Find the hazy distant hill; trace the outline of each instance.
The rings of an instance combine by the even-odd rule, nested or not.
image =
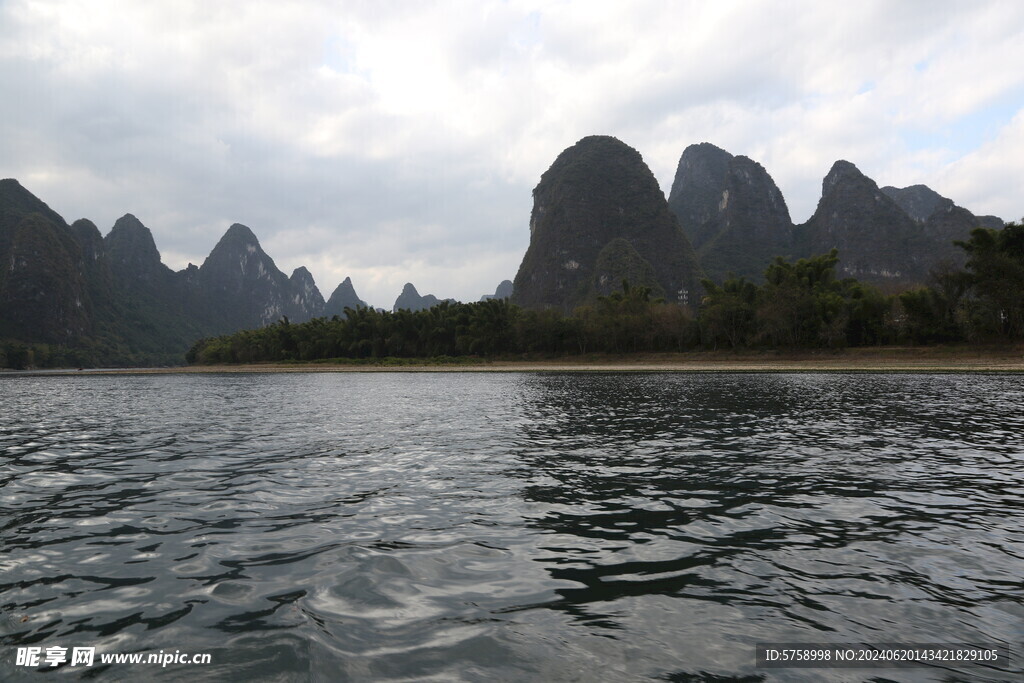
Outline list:
[[[503,280],[496,288],[494,294],[486,294],[481,296],[480,301],[483,301],[491,299],[506,299],[511,298],[514,289],[512,280]]]
[[[421,296],[416,289],[411,283],[406,283],[401,293],[396,300],[393,307],[393,313],[401,310],[418,311],[428,309],[442,302],[442,300],[431,294]],[[455,302],[454,298],[445,300]]]
[[[252,230],[237,224],[230,227],[200,268],[193,266],[176,273],[164,265],[149,229],[130,213],[119,219],[104,238],[92,222],[82,218],[71,225],[13,179],[0,180],[0,262],[10,266],[0,270],[0,343],[54,344],[74,350],[67,356],[81,363],[149,364],[181,362],[185,350],[196,338],[270,324],[285,316],[298,323],[325,314],[325,303],[309,271],[301,266],[287,278],[261,248]]]
[[[345,308],[348,307],[354,309],[368,307],[368,304],[357,296],[350,277],[346,277],[344,281],[338,285],[327,302],[323,313],[328,317],[336,315],[340,317],[345,317]]]

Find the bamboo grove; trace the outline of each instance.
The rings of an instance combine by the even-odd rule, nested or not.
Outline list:
[[[780,257],[768,267],[760,285],[733,277],[720,284],[704,280],[705,295],[695,312],[653,297],[649,289],[623,282],[622,290],[566,314],[553,310],[525,310],[501,299],[466,304],[445,302],[423,311],[383,312],[368,308],[346,309],[347,317],[320,318],[297,325],[284,319],[268,327],[198,341],[185,356],[189,363],[238,363],[359,358],[515,357],[523,355],[564,355],[600,352],[616,354],[738,348],[834,348],[869,345],[1017,341],[1024,335],[1024,226],[1010,223],[1001,231],[979,228],[961,245],[967,256],[963,270],[949,266],[933,273],[931,285],[889,296],[854,279],[836,279],[837,251],[790,263]]]

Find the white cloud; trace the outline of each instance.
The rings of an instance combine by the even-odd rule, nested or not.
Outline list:
[[[640,151],[667,192],[683,148],[704,140],[761,162],[781,187],[796,221],[807,219],[817,203],[821,179],[838,157],[852,161],[881,184],[927,183],[978,213],[1018,214],[1016,183],[1024,170],[1024,142],[1020,133],[1024,72],[1015,67],[1024,30],[1024,5],[1016,2],[872,2],[849,4],[810,2],[544,2],[539,0],[333,3],[136,3],[9,0],[0,6],[0,74],[9,105],[0,111],[0,175],[16,177],[69,220],[86,215],[104,231],[129,210],[149,225],[171,266],[199,263],[231,222],[249,224],[284,271],[307,264],[326,295],[348,274],[363,298],[388,307],[407,280],[424,292],[473,300],[515,273],[528,239],[530,190],[559,152],[587,134],[613,134]]]
[[[948,197],[971,197],[970,206],[973,212],[979,215],[989,214],[998,215],[1006,221],[1020,221],[1024,215],[1024,206],[1020,201],[1021,173],[1021,159],[1024,154],[1024,109],[1000,132],[997,138],[936,171],[934,185],[935,189]]]

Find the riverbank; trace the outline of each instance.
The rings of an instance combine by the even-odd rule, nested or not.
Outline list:
[[[653,372],[1024,372],[1024,345],[992,347],[878,347],[798,352],[756,351],[735,352],[723,351],[697,351],[681,353],[639,354],[594,354],[553,358],[507,358],[493,359],[471,358],[416,359],[334,359],[326,361],[193,366],[158,368],[121,368],[78,370],[52,370],[28,371],[32,374],[144,374],[273,373],[321,372]]]

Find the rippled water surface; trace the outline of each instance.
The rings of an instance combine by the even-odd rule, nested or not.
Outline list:
[[[1007,375],[790,375],[345,373],[337,374],[0,377],[0,522],[1,678],[38,676],[14,663],[17,646],[96,646],[98,651],[211,653],[207,666],[109,665],[88,670],[103,680],[175,679],[210,680],[676,680],[1021,680],[1024,612],[1024,377]],[[761,642],[1004,642],[1017,648],[1008,669],[764,670],[754,665],[754,643]],[[80,676],[85,668],[65,666],[56,673]]]

